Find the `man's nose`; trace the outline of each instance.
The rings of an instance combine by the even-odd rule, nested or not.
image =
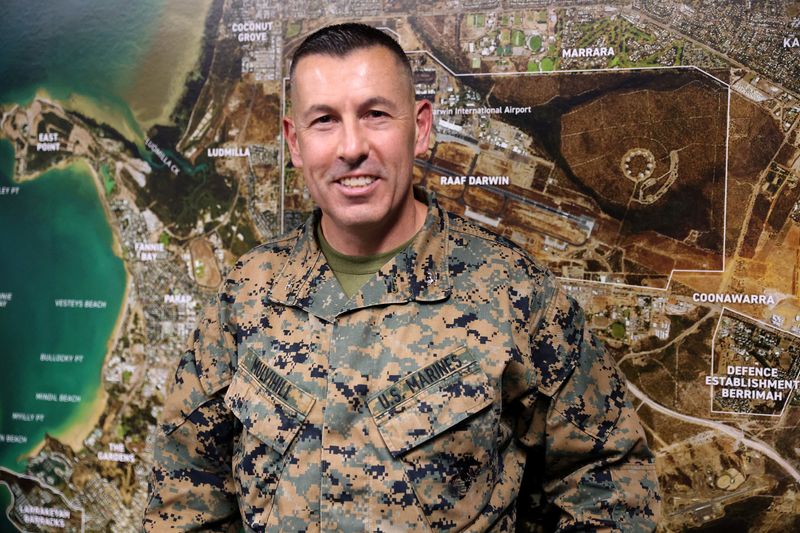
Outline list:
[[[369,142],[363,127],[357,119],[343,121],[339,146],[338,157],[352,166],[357,165],[367,157],[369,152]]]

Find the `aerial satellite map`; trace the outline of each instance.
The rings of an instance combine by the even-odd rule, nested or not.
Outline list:
[[[326,24],[357,20],[378,27],[398,40],[411,61],[417,98],[434,103],[434,131],[427,154],[415,160],[414,181],[434,192],[444,207],[519,244],[554,274],[587,311],[592,330],[616,357],[654,453],[665,502],[660,531],[798,531],[800,527],[800,232],[800,2],[769,0],[631,0],[618,2],[523,0],[200,0],[10,1],[0,3],[0,258],[0,531],[137,531],[145,504],[152,443],[167,384],[205,301],[212,297],[237,258],[256,244],[300,224],[314,207],[299,172],[293,168],[281,135],[281,118],[289,111],[288,58],[305,36]]]

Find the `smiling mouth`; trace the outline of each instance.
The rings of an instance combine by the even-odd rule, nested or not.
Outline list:
[[[371,185],[377,178],[370,176],[359,176],[357,177],[344,177],[337,181],[337,182],[345,187],[350,188],[356,188],[365,187]]]

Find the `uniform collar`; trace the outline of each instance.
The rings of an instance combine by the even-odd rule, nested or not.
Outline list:
[[[300,307],[308,312],[328,321],[343,313],[365,307],[413,301],[430,302],[443,300],[449,297],[451,290],[448,265],[449,221],[447,215],[439,205],[433,194],[415,187],[414,193],[417,198],[427,203],[428,208],[425,222],[410,246],[384,265],[375,276],[351,299],[347,298],[326,261],[314,236],[314,228],[321,214],[317,209],[299,230],[299,236],[282,270],[275,279],[267,297],[269,301],[280,304]]]

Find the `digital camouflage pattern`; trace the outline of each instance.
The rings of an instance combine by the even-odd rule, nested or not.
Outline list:
[[[431,196],[426,223],[410,247],[391,260],[351,300],[346,298],[315,241],[313,219],[301,228],[255,249],[239,260],[214,303],[205,312],[191,346],[180,361],[166,401],[156,445],[150,499],[144,522],[145,530],[188,529],[267,531],[339,531],[354,532],[559,530],[652,531],[661,508],[653,460],[615,364],[587,330],[581,309],[560,289],[555,279],[514,245],[441,210]]]

